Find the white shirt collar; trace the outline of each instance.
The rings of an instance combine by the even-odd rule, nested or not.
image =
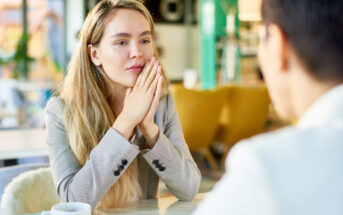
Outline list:
[[[343,83],[333,88],[326,93],[317,100],[310,107],[301,118],[298,123],[296,127],[302,128],[318,126],[338,120],[343,120]]]

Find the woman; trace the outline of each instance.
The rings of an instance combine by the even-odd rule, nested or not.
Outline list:
[[[102,0],[88,15],[81,31],[79,43],[70,63],[67,74],[63,83],[49,102],[46,109],[47,119],[47,141],[51,151],[50,159],[58,194],[62,201],[78,201],[90,203],[93,208],[110,208],[123,206],[127,203],[141,199],[156,198],[159,179],[163,181],[172,193],[181,200],[192,200],[197,192],[200,181],[200,173],[185,142],[171,95],[166,93],[168,88],[165,74],[160,66],[152,37],[154,33],[154,25],[150,14],[141,2],[134,0]]]

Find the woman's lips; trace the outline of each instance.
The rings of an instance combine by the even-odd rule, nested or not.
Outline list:
[[[131,67],[127,69],[128,71],[136,73],[140,73],[142,71],[143,67]]]

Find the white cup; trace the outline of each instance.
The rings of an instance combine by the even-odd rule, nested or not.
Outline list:
[[[54,205],[50,211],[43,211],[41,215],[91,215],[91,208],[89,204],[80,202],[68,202],[64,203],[61,203]]]
[[[197,82],[197,75],[196,70],[192,69],[187,69],[184,71],[183,78],[184,87],[190,89],[195,87]]]

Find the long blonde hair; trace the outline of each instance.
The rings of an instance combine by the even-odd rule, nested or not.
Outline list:
[[[101,40],[106,26],[110,17],[112,17],[115,11],[123,8],[136,10],[142,14],[149,22],[152,35],[154,32],[154,24],[151,16],[147,9],[140,1],[134,0],[102,0],[93,8],[87,16],[80,33],[78,46],[73,55],[67,70],[67,74],[63,82],[55,93],[55,95],[60,97],[65,104],[64,115],[64,121],[70,146],[75,155],[82,166],[84,166],[90,155],[91,150],[97,145],[107,131],[113,124],[115,120],[115,116],[108,102],[111,90],[110,80],[101,67],[95,66],[91,60],[88,51],[88,44],[97,45]],[[111,208],[121,206],[133,200],[137,200],[142,198],[142,191],[138,179],[137,159],[135,159],[114,185],[110,188],[97,205],[98,208]],[[164,77],[164,91],[167,92],[168,86],[165,73],[162,69],[162,74]],[[155,45],[153,44],[156,58],[158,57]]]

